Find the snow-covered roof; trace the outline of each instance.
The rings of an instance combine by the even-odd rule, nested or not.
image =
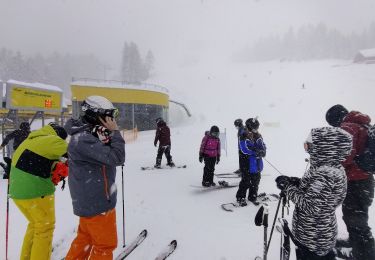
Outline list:
[[[106,80],[86,79],[76,79],[78,80],[73,80],[71,84],[80,86],[97,87],[119,88],[133,89],[140,90],[144,90],[160,92],[168,94],[169,92],[170,91],[166,88],[155,84],[144,83],[134,84],[126,83],[121,81],[111,80]]]
[[[375,48],[371,48],[373,49],[368,49],[360,50],[359,52],[365,57],[375,57]]]
[[[56,86],[44,84],[42,83],[29,83],[13,80],[8,80],[7,83],[12,84],[19,85],[27,87],[37,88],[39,89],[50,90],[59,92],[63,92],[62,89]]]

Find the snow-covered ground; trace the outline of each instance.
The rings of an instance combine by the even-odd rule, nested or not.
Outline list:
[[[145,228],[149,231],[148,237],[143,243],[128,259],[143,260],[154,259],[160,250],[173,239],[178,239],[178,248],[169,259],[190,260],[233,260],[252,259],[263,252],[263,227],[254,226],[254,217],[258,208],[252,205],[229,212],[221,210],[220,203],[235,201],[236,188],[207,191],[189,186],[201,183],[203,165],[198,160],[199,146],[205,130],[216,124],[223,132],[226,128],[228,145],[227,156],[224,151],[220,164],[216,166],[216,173],[232,172],[238,168],[238,159],[236,143],[236,131],[233,125],[234,119],[258,116],[261,123],[260,129],[268,149],[266,159],[286,175],[301,176],[306,166],[303,144],[310,128],[326,125],[325,112],[332,105],[340,103],[350,109],[362,111],[369,114],[375,120],[374,101],[375,65],[354,65],[347,61],[327,61],[282,63],[274,61],[254,64],[199,65],[171,70],[160,71],[153,82],[169,87],[172,99],[186,103],[194,116],[186,118],[182,109],[171,105],[172,156],[176,164],[187,164],[187,169],[141,171],[139,167],[154,165],[156,150],[153,145],[154,131],[141,132],[136,142],[126,144],[126,163],[124,168],[126,237],[129,241]],[[73,215],[68,187],[63,191],[56,189],[56,228],[54,238],[55,249],[51,259],[61,259],[66,253],[74,236],[73,232],[79,220]],[[9,260],[18,259],[26,224],[26,220],[10,200]],[[0,258],[5,259],[6,182],[0,179]],[[274,180],[278,174],[266,161],[260,186],[260,192],[278,193]],[[121,166],[117,178],[118,194],[117,215],[119,247],[116,253],[120,252],[122,240]],[[279,259],[280,234],[274,233],[268,259]],[[346,237],[346,231],[338,208],[339,236]],[[375,211],[373,205],[369,213],[371,228],[375,228]],[[277,201],[270,204],[270,223],[274,217]],[[291,259],[295,259],[293,250]]]

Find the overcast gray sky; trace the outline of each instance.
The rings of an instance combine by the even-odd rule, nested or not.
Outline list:
[[[103,60],[114,66],[118,65],[124,40],[133,41],[139,45],[142,55],[150,48],[159,62],[170,62],[191,56],[203,54],[207,57],[220,55],[229,55],[261,36],[266,36],[270,33],[284,33],[291,25],[295,28],[305,24],[323,22],[344,32],[361,31],[375,20],[375,0],[369,0],[0,0],[0,46],[20,51],[27,54],[51,52],[93,53]]]

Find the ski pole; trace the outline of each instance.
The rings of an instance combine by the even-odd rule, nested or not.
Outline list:
[[[263,216],[264,235],[264,243],[263,256],[263,260],[267,260],[267,252],[268,254],[267,245],[267,238],[268,222],[268,214],[269,210],[267,205],[264,209]]]
[[[287,260],[285,259],[284,258],[284,252],[283,241],[284,237],[282,233],[281,232],[280,247],[280,260]],[[281,216],[283,220],[284,218],[284,210],[286,206],[287,198],[285,195],[282,198],[282,211]]]
[[[123,249],[125,246],[125,217],[124,200],[124,169],[123,171],[124,165],[121,166],[122,172],[122,207],[123,223]]]
[[[263,158],[268,164],[276,170],[279,174],[283,175],[283,173],[282,173],[271,163],[265,158]]]
[[[280,207],[282,198],[284,196],[286,196],[282,193],[280,193],[280,196],[277,208],[274,219],[271,230],[270,234],[270,238],[269,238],[267,246],[267,250],[266,251],[268,252],[272,237],[276,221]]]
[[[8,260],[8,246],[9,248],[8,241],[8,237],[9,231],[8,233],[9,227],[9,183],[10,179],[9,181],[10,176],[8,174],[8,178],[7,193],[7,202],[6,219],[6,256],[5,260]]]
[[[259,257],[256,257],[255,260],[267,260],[267,250],[268,252],[267,243],[267,239],[268,221],[268,217],[269,209],[267,204],[265,204],[261,206],[256,214],[254,221],[256,226],[260,226],[263,225],[264,227],[264,234],[263,253],[263,258]]]

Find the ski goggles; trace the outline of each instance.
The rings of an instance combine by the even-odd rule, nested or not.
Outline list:
[[[88,110],[90,110],[97,114],[105,117],[108,116],[113,118],[117,118],[119,115],[119,111],[117,108],[109,109],[98,108],[92,107],[92,106],[88,104],[84,101],[81,106],[82,107],[82,111],[84,112]]]
[[[98,111],[101,115],[108,116],[113,118],[117,118],[119,115],[119,110],[116,108],[112,109],[99,109],[99,111]],[[102,110],[104,111],[101,111]]]
[[[212,132],[211,135],[215,137],[219,137],[220,136],[220,132]]]

